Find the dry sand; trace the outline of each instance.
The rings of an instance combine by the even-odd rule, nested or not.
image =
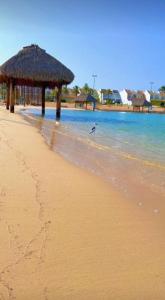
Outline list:
[[[10,113],[1,108],[0,113],[0,300],[27,300],[67,300],[111,300],[161,300],[165,299],[165,239],[163,229],[163,223],[164,217],[158,213],[149,214],[133,201],[127,201],[100,179],[72,165],[50,150],[36,129],[30,125],[19,115]]]

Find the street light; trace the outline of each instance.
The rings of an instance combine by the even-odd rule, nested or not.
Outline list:
[[[95,74],[92,75],[93,79],[93,91],[94,93],[95,83],[95,82],[97,75]]]
[[[150,90],[152,93],[152,88],[154,83],[152,80],[150,83]]]
[[[97,75],[95,74],[92,75],[93,79],[93,97],[94,95],[95,82]],[[95,110],[96,104],[97,103],[93,102],[93,112]]]

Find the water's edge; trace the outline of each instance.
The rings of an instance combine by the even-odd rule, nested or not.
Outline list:
[[[108,182],[116,189],[129,199],[136,201],[140,205],[145,201],[155,202],[155,207],[157,207],[157,199],[164,202],[165,186],[165,169],[146,161],[136,159],[124,153],[119,154],[106,148],[96,144],[94,140],[88,142],[83,140],[80,138],[66,132],[64,128],[58,123],[46,120],[42,118],[35,117],[31,114],[28,115],[22,114],[25,119],[32,125],[38,128],[40,134],[44,137],[45,141],[51,150],[53,150],[72,163],[98,176],[102,179]]]

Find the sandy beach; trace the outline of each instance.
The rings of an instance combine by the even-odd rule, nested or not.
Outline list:
[[[165,296],[165,261],[164,210],[159,213],[146,210],[134,201],[129,201],[105,182],[99,178],[77,167],[66,161],[56,153],[50,150],[36,128],[32,126],[18,114],[11,114],[1,106],[0,111],[0,245],[0,300],[86,300],[163,300]]]

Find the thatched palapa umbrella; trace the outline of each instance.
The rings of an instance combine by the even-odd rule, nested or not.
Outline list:
[[[95,110],[96,104],[96,100],[97,102],[96,98],[95,98],[90,94],[85,94],[87,95],[83,94],[80,94],[79,96],[75,98],[75,106],[76,108],[76,104],[84,104],[82,105],[86,104],[86,108],[87,110],[87,105],[88,103],[92,103],[93,105],[93,110]]]
[[[152,106],[151,102],[148,101],[144,99],[132,99],[133,110],[136,110],[136,108],[139,112],[141,107],[143,112],[143,108],[146,107],[148,108],[148,112],[149,110]]]
[[[58,87],[57,98],[57,105],[56,116],[59,120],[60,116],[61,106],[61,95],[62,85],[68,84],[72,82],[74,78],[74,74],[66,67],[60,62],[38,46],[37,45],[33,45],[25,47],[14,56],[0,66],[0,82],[6,82],[8,86],[9,94],[7,102],[8,109],[10,103],[10,111],[14,113],[14,87],[17,85],[23,86],[42,87],[42,113],[44,116],[45,110],[45,89]]]

